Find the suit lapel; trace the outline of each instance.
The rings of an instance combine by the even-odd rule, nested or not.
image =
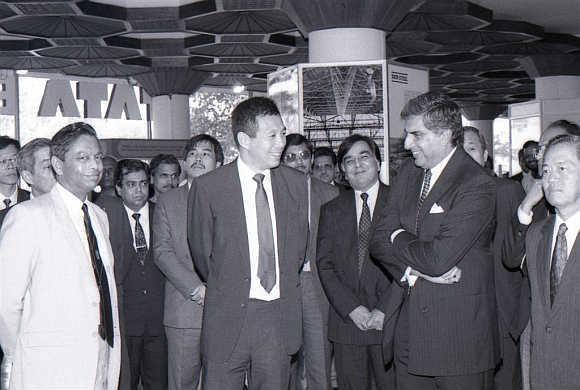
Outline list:
[[[337,248],[339,252],[348,254],[345,258],[349,263],[348,265],[351,269],[352,275],[358,275],[358,223],[356,211],[355,194],[354,190],[349,190],[341,194],[341,199],[338,210],[338,215],[335,221],[340,221],[341,227],[337,227],[343,235],[342,248]]]
[[[225,166],[224,169],[228,169],[229,182],[233,183],[232,191],[222,194],[224,197],[224,205],[231,205],[231,213],[232,217],[231,224],[231,231],[239,232],[238,242],[240,246],[240,254],[243,259],[243,264],[247,264],[247,272],[250,273],[250,266],[249,247],[245,213],[241,183],[237,166],[237,160]]]
[[[284,179],[276,169],[271,169],[271,180],[276,220],[278,259],[281,270],[282,268],[282,259],[284,258],[283,254],[285,253],[286,245],[287,229],[289,220],[288,216],[289,208],[288,200],[291,194]]]
[[[578,234],[569,256],[565,266],[559,286],[558,293],[555,298],[554,307],[556,307],[556,304],[559,300],[566,299],[565,297],[569,295],[571,289],[575,288],[574,284],[575,284],[578,279],[578,277],[574,275],[580,272],[580,267],[577,260],[580,256],[580,246]]]
[[[423,177],[423,170],[413,165],[410,176],[407,183],[407,191],[404,192],[411,195],[401,200],[402,202],[400,209],[400,213],[402,222],[402,227],[409,231],[415,232],[415,220],[418,202],[422,187]]]
[[[550,300],[550,275],[551,253],[553,234],[553,229],[555,221],[555,216],[553,216],[542,225],[540,237],[542,237],[537,247],[537,256],[538,262],[537,266],[538,272],[538,284],[542,290],[542,295],[545,307],[549,308],[551,307]]]
[[[379,183],[379,189],[378,191],[374,209],[372,213],[372,217],[370,231],[372,236],[372,232],[374,232],[377,220],[381,210],[386,206],[388,198],[388,187],[381,183]],[[365,272],[368,262],[371,259],[367,257],[367,258],[363,264],[361,272],[361,279]],[[358,250],[358,236],[357,238],[357,252]],[[358,257],[358,251],[357,254]]]

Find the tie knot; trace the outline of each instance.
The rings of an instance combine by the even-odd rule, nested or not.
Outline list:
[[[258,173],[253,176],[253,180],[257,182],[259,186],[260,185],[261,185],[266,175]]]
[[[139,221],[140,217],[140,213],[133,213],[132,216],[136,221]]]
[[[363,202],[367,202],[368,196],[369,196],[368,193],[361,193],[361,195],[360,196],[363,201]]]
[[[11,199],[7,198],[6,197],[3,201],[3,204],[4,202],[6,208],[10,207],[11,201]]]
[[[83,203],[82,207],[81,207],[83,211],[83,212],[86,216],[88,213],[88,207],[86,203]]]
[[[561,223],[558,230],[558,235],[565,235],[568,229],[565,223]]]

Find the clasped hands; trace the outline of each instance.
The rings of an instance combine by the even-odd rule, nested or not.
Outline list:
[[[365,331],[372,329],[379,330],[379,331],[383,329],[384,317],[384,313],[377,309],[370,311],[365,306],[361,305],[353,310],[349,315],[349,316],[354,323],[360,330]]]
[[[442,275],[435,277],[424,274],[416,270],[411,269],[410,274],[411,276],[415,276],[423,279],[429,282],[439,284],[451,284],[459,282],[461,278],[461,268],[455,266]]]

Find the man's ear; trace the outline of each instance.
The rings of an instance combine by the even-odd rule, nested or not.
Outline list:
[[[249,142],[250,137],[247,133],[243,132],[238,132],[237,136],[237,140],[240,146],[245,148],[246,149]]]
[[[53,168],[53,169],[57,176],[61,176],[63,173],[63,168],[62,170],[63,162],[63,161],[58,158],[59,157],[53,156],[51,158],[51,164]]]
[[[32,186],[34,184],[33,181],[33,177],[32,173],[27,170],[23,170],[19,172],[21,177],[29,186]]]
[[[484,165],[485,163],[486,162],[487,162],[489,155],[487,150],[486,149],[483,153]]]

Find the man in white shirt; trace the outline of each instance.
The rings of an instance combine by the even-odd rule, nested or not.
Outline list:
[[[542,163],[542,190],[548,202],[555,208],[557,213],[531,225],[526,235],[526,255],[531,291],[531,340],[532,344],[530,374],[531,388],[554,389],[567,389],[576,388],[580,382],[580,375],[577,369],[580,364],[580,343],[577,337],[577,331],[580,324],[580,316],[577,310],[580,300],[580,244],[578,238],[580,227],[580,136],[562,135],[551,140],[546,146]]]
[[[106,213],[87,200],[87,194],[98,184],[102,171],[102,152],[95,130],[85,123],[73,123],[59,130],[51,140],[51,162],[58,182],[49,193],[17,205],[8,213],[0,233],[0,341],[4,349],[6,366],[11,367],[10,388],[22,390],[45,388],[95,390],[116,390],[118,385],[121,345],[112,252],[108,237],[108,223]]]
[[[299,273],[305,259],[308,230],[308,205],[306,176],[295,170],[278,164],[285,144],[285,128],[275,103],[268,98],[256,97],[240,103],[232,113],[232,127],[234,138],[239,148],[239,157],[236,161],[199,177],[194,182],[190,192],[188,212],[188,236],[194,262],[199,274],[207,284],[202,332],[203,386],[205,390],[240,390],[247,372],[250,388],[267,390],[288,388],[291,355],[297,352],[301,343],[302,318],[301,293]]]
[[[458,146],[462,133],[460,108],[446,96],[434,93],[426,93],[408,101],[400,114],[405,124],[405,148],[411,151],[413,159],[403,164],[391,187],[390,201],[377,223],[369,254],[386,267],[400,287],[406,289],[395,333],[395,368],[398,389],[457,389],[484,390],[493,387],[493,372],[499,357],[491,239],[494,225],[496,191],[493,178]],[[413,270],[428,276],[443,276],[453,269],[461,270],[460,277],[450,272],[452,284],[441,284],[422,279],[413,279]]]
[[[140,160],[132,159],[123,159],[118,162],[114,173],[116,190],[120,197],[101,197],[97,202],[107,213],[109,221],[110,239],[115,259],[115,274],[118,287],[121,312],[121,328],[128,354],[128,359],[123,354],[121,364],[121,371],[124,376],[130,371],[130,389],[137,390],[140,381],[145,390],[165,389],[167,385],[167,349],[163,325],[164,278],[153,262],[150,234],[154,205],[148,201],[149,179],[149,166]]]

